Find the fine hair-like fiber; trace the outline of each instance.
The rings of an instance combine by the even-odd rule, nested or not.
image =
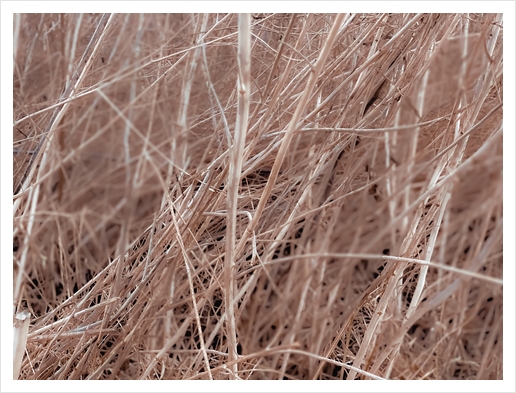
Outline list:
[[[502,379],[502,217],[502,180],[503,26],[500,14],[21,14],[14,18],[14,202],[14,305],[17,312],[30,312],[30,325],[18,379]]]

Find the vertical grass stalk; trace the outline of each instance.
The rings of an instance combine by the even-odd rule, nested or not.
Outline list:
[[[234,283],[233,268],[236,257],[235,249],[236,241],[236,222],[238,199],[238,188],[241,174],[243,153],[249,113],[250,93],[250,14],[240,14],[238,24],[238,80],[237,84],[238,92],[238,106],[234,142],[230,149],[230,163],[227,200],[228,205],[227,220],[225,275],[226,290],[225,299],[227,314],[228,346],[229,360],[232,372],[231,379],[235,378],[238,371],[238,367],[236,362],[237,356],[236,330],[233,301],[234,295]]]
[[[27,311],[22,311],[24,312],[17,313],[15,317],[14,326],[13,351],[13,379],[17,380],[19,375],[22,361],[26,346],[28,331],[30,320],[30,313]]]

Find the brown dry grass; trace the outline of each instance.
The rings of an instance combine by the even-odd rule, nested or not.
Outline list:
[[[502,48],[503,26],[496,14],[355,14],[253,14],[249,20],[234,14],[184,15],[25,14],[15,19],[14,118],[14,305],[33,314],[20,379],[502,379]]]

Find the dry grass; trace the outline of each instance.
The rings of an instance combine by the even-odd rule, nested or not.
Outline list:
[[[14,302],[17,312],[27,310],[33,315],[19,379],[502,379],[502,47],[503,29],[500,15],[491,14],[355,14],[252,14],[250,19],[233,14],[179,15],[24,14],[15,19],[14,118]]]

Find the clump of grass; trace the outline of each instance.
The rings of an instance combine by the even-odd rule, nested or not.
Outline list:
[[[15,18],[14,119],[14,306],[33,315],[19,379],[502,379],[502,49],[503,27],[500,14],[326,14],[82,15],[28,14]]]

